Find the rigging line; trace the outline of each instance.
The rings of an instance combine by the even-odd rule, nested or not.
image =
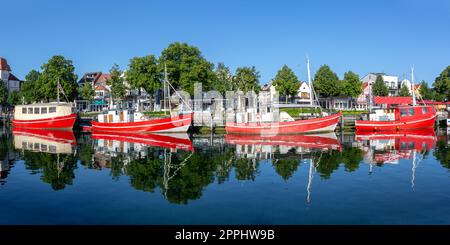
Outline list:
[[[183,102],[184,102],[189,109],[191,112],[192,110],[192,109],[189,104],[185,102],[185,101],[179,93],[175,89],[167,79],[166,81],[171,88],[173,89],[176,94],[182,101]],[[170,95],[169,96],[170,98]]]

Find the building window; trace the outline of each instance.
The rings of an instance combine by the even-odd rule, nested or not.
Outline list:
[[[56,107],[49,107],[49,113],[55,113],[56,111]]]

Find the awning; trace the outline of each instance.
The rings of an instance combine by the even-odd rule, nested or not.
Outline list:
[[[94,100],[94,105],[106,105],[106,101],[102,100],[96,100],[95,102]]]
[[[405,105],[412,104],[412,98],[410,97],[392,97],[384,96],[386,97],[379,96],[375,96],[374,101],[375,104],[379,104],[394,105]]]

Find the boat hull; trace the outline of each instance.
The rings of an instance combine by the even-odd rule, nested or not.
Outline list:
[[[334,131],[339,120],[341,116],[341,111],[339,113],[320,118],[293,121],[291,122],[267,123],[226,123],[226,132],[234,134],[267,134],[271,135],[288,134],[301,134],[321,132],[330,132]]]
[[[395,131],[412,130],[430,128],[434,128],[436,115],[426,117],[408,120],[384,121],[379,121],[357,120],[355,122],[355,126],[357,131]]]
[[[66,116],[55,117],[43,119],[29,120],[19,120],[13,119],[12,123],[14,127],[24,128],[41,129],[61,129],[70,130],[72,129],[77,118],[77,114],[74,114],[76,113]]]
[[[147,120],[138,122],[120,123],[104,123],[93,121],[92,124],[92,131],[98,131],[121,132],[141,132],[164,133],[186,133],[191,125],[192,121],[192,113],[190,114],[182,115],[175,117],[156,119]]]

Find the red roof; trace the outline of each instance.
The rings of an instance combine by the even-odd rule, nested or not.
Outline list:
[[[95,90],[102,91],[100,90],[109,91],[106,87],[102,86],[97,86],[96,85]]]
[[[17,77],[10,73],[9,76],[8,80],[15,81],[20,81]]]
[[[97,83],[106,82],[110,77],[111,79],[111,74],[101,74],[100,77],[94,82]]]
[[[390,104],[401,105],[405,105],[412,104],[412,98],[410,97],[389,97],[375,96],[374,101],[375,104],[387,104],[392,105]]]
[[[10,67],[7,63],[6,59],[5,59],[1,57],[0,58],[0,70],[4,70],[11,71]]]

